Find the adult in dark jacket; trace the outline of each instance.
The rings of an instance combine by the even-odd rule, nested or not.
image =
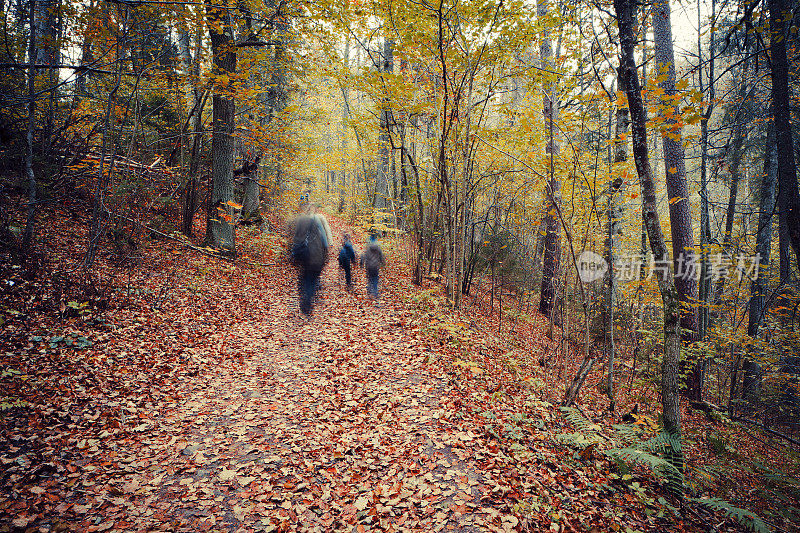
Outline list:
[[[385,263],[383,252],[377,240],[377,236],[373,233],[369,238],[366,249],[361,258],[361,265],[365,268],[367,279],[367,293],[374,298],[378,298],[379,270]]]
[[[345,233],[343,236],[343,244],[339,252],[338,258],[339,266],[344,270],[346,285],[349,291],[352,287],[352,279],[351,264],[356,262],[356,254],[349,233]]]
[[[325,228],[320,219],[321,215],[309,212],[297,218],[295,222],[291,253],[294,261],[298,268],[298,282],[300,293],[300,310],[305,315],[311,314],[315,297],[319,284],[321,272],[327,262],[329,238],[325,234]]]

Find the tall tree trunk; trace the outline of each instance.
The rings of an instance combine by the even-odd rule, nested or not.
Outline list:
[[[634,159],[643,192],[642,201],[643,218],[645,223],[652,252],[656,259],[668,263],[669,255],[660,224],[656,201],[656,190],[649,158],[646,127],[646,112],[642,102],[641,87],[634,59],[635,39],[634,31],[636,4],[635,0],[615,0],[614,4],[618,22],[621,48],[619,75],[626,89],[631,119],[632,138]],[[680,398],[678,381],[680,356],[680,307],[675,281],[668,267],[657,271],[657,280],[662,299],[664,315],[664,349],[662,367],[661,399],[663,408],[663,422],[665,431],[679,439],[681,434]],[[682,470],[683,461],[682,453],[680,449],[667,453],[668,459],[678,468]]]
[[[33,168],[33,157],[35,118],[36,100],[36,70],[35,65],[37,56],[36,31],[31,31],[29,36],[28,57],[29,66],[28,71],[28,116],[26,134],[26,149],[24,161],[24,165],[28,188],[27,219],[22,242],[22,248],[24,252],[28,251],[33,239],[37,200],[37,186],[35,174]],[[32,29],[34,25],[36,6],[36,0],[30,0],[30,13],[29,18]]]
[[[449,171],[448,173],[447,143],[453,123],[457,102],[450,103],[450,89],[448,65],[446,57],[448,43],[445,38],[445,27],[449,24],[445,19],[444,4],[440,3],[437,13],[437,48],[442,84],[441,113],[436,113],[440,117],[440,132],[438,142],[438,155],[436,172],[438,177],[439,195],[437,201],[444,200],[444,218],[443,222],[446,232],[443,244],[442,259],[439,269],[440,275],[446,262],[450,265],[453,248],[453,197]],[[448,272],[446,292],[449,298],[452,285],[452,270]],[[439,213],[438,205],[433,213]]]
[[[759,219],[756,240],[756,257],[760,263],[759,270],[751,285],[751,297],[749,306],[748,327],[748,335],[752,337],[758,337],[759,328],[765,314],[765,279],[768,280],[768,269],[772,238],[772,222],[776,205],[777,183],[777,147],[775,143],[775,134],[773,125],[768,125],[767,139],[764,162],[764,167],[759,205]],[[747,357],[743,365],[744,374],[743,385],[743,392],[745,397],[753,397],[757,395],[760,388],[761,368],[757,361]]]
[[[546,217],[546,235],[544,241],[544,255],[543,259],[541,293],[539,309],[543,315],[550,317],[556,302],[556,289],[555,282],[558,274],[561,251],[561,224],[557,213],[560,203],[560,189],[561,185],[555,173],[555,158],[558,154],[559,147],[555,137],[555,124],[558,113],[558,103],[555,92],[556,83],[552,81],[545,85],[543,100],[543,113],[548,132],[546,151],[549,155],[549,174],[546,190],[549,205]],[[549,30],[544,28],[540,48],[540,55],[543,68],[552,70],[554,65],[552,45],[550,39]],[[539,0],[537,8],[537,14],[540,20],[547,17],[548,9],[548,0]]]
[[[786,234],[800,265],[800,198],[798,187],[790,110],[789,69],[786,47],[787,34],[784,20],[791,20],[791,9],[785,0],[768,0],[770,24],[770,50],[772,89],[772,100],[778,157],[778,203]],[[787,267],[787,274],[791,270]]]
[[[403,144],[401,148],[401,157],[405,154],[408,165],[412,170],[414,174],[414,182],[416,197],[416,204],[415,229],[418,241],[417,244],[417,253],[414,274],[414,285],[421,285],[422,275],[422,270],[425,247],[425,234],[424,230],[425,222],[425,212],[421,186],[419,176],[419,172],[416,162],[416,147],[415,143],[411,143],[412,152],[410,155]],[[412,118],[412,126],[416,127],[416,118]]]
[[[236,254],[235,241],[234,211],[231,205],[233,198],[233,179],[235,138],[235,104],[231,87],[220,83],[215,86],[212,103],[213,109],[212,158],[212,188],[207,217],[207,229],[204,244],[219,249],[223,254],[232,255]],[[231,15],[227,9],[217,7],[207,3],[206,10],[215,71],[216,76],[233,75],[236,70],[237,59]]]
[[[622,183],[621,178],[617,178],[607,184],[609,188],[608,211],[608,231],[606,247],[606,261],[609,266],[607,291],[605,296],[606,320],[605,328],[606,334],[606,351],[608,372],[606,388],[610,401],[610,411],[614,412],[615,408],[614,370],[615,354],[614,331],[614,313],[616,282],[613,268],[615,260],[614,250],[616,237],[620,232],[617,221],[622,217],[622,209],[618,207],[615,201],[616,194]],[[616,112],[616,119],[614,141],[614,154],[613,161],[614,165],[627,162],[627,141],[625,140],[630,122],[629,111],[626,106],[618,106]],[[618,79],[618,90],[622,95],[626,93],[623,79]]]
[[[192,131],[190,145],[188,176],[184,192],[182,211],[181,231],[185,235],[191,237],[194,217],[198,209],[198,196],[200,157],[202,150],[203,135],[204,131],[202,117],[208,96],[208,91],[201,90],[199,85],[200,69],[200,56],[202,52],[202,33],[203,29],[201,11],[198,9],[195,27],[194,55],[189,51],[188,33],[184,42],[185,47],[181,51],[185,68],[189,74],[192,81],[190,89],[193,105],[191,110],[192,116]]]
[[[616,282],[613,267],[615,259],[614,250],[614,237],[617,229],[615,207],[615,190],[612,183],[609,183],[607,219],[608,217],[605,260],[609,267],[604,298],[604,330],[606,359],[607,363],[606,392],[610,400],[609,410],[613,413],[615,409],[614,374],[615,352],[614,329],[614,313]]]
[[[31,8],[34,12],[34,23],[31,27],[35,29],[37,44],[34,58],[37,64],[51,66],[56,64],[58,51],[57,46],[57,23],[56,18],[58,6],[56,0],[31,0]]]
[[[711,285],[711,279],[707,276],[708,270],[708,256],[706,247],[709,243],[710,239],[709,195],[707,183],[708,137],[708,123],[714,110],[715,90],[715,30],[716,2],[712,0],[710,16],[712,23],[709,34],[710,43],[709,50],[708,87],[707,87],[709,103],[701,117],[701,133],[700,146],[701,154],[700,177],[700,199],[701,203],[700,218],[700,270],[698,318],[698,340],[704,341],[709,319],[709,301]],[[701,93],[705,93],[702,68],[702,44],[701,37],[702,33],[698,30],[698,42],[699,88]],[[701,28],[701,15],[702,11],[699,7],[700,0],[698,0],[698,28]]]
[[[379,209],[386,209],[389,204],[389,194],[390,158],[392,154],[390,134],[393,119],[388,94],[382,97],[380,113],[379,156],[379,163],[374,206]],[[393,54],[394,42],[388,38],[384,42],[382,57],[381,72],[386,73],[392,73],[394,68]],[[383,85],[386,87],[386,80]]]
[[[666,128],[662,136],[665,167],[665,175],[669,206],[673,258],[675,270],[675,285],[680,303],[681,325],[684,342],[691,342],[697,338],[697,312],[694,304],[698,295],[697,277],[686,267],[695,264],[692,224],[685,165],[685,155],[682,140],[682,129],[679,124],[680,110],[674,98],[677,94],[676,75],[671,25],[671,16],[669,0],[656,0],[653,5],[654,53],[660,76],[659,86],[663,91],[662,105],[672,110],[672,114],[666,119]],[[686,395],[693,400],[701,400],[703,383],[701,361],[697,361],[686,372]]]
[[[452,287],[454,307],[460,309],[462,301],[465,266],[465,249],[467,214],[467,205],[468,201],[467,194],[469,190],[471,167],[471,150],[472,146],[469,134],[471,126],[471,105],[474,86],[474,68],[468,61],[467,73],[472,70],[472,74],[465,74],[469,78],[465,101],[465,105],[461,106],[464,111],[464,116],[459,118],[463,126],[461,158],[462,167],[459,178],[453,179],[454,191],[454,238],[453,279]]]
[[[638,295],[639,309],[638,324],[643,325],[644,315],[642,302],[644,294],[642,286],[645,275],[645,258],[648,252],[647,229],[643,218],[640,228],[640,251],[643,259],[640,264]],[[642,2],[641,9],[641,52],[642,62],[641,66],[642,72],[641,80],[648,80],[647,66],[650,57],[648,54],[649,50],[647,38],[648,17],[650,14],[650,6]],[[649,104],[647,97],[647,92],[642,97],[645,110]],[[640,182],[640,194],[643,199],[644,192],[641,186],[641,179]],[[648,148],[650,142],[648,137]]]

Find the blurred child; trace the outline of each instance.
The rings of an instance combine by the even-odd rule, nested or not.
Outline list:
[[[378,288],[379,282],[379,269],[384,266],[385,262],[382,250],[378,243],[376,234],[372,233],[369,238],[366,250],[361,258],[361,265],[365,268],[367,279],[367,291],[370,296],[377,299],[379,294]]]
[[[356,253],[351,241],[350,233],[344,233],[342,246],[339,252],[338,258],[339,266],[344,270],[346,285],[348,290],[352,290],[352,278],[351,265],[356,262]]]

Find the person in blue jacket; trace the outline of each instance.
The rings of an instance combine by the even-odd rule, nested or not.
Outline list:
[[[351,238],[349,233],[344,233],[342,246],[339,252],[338,258],[339,266],[344,270],[346,285],[348,290],[352,289],[352,276],[351,265],[356,262],[356,253],[352,243]]]

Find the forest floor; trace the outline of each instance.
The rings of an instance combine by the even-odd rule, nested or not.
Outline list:
[[[440,318],[431,293],[412,286],[404,267],[390,257],[378,302],[365,297],[363,273],[357,273],[355,291],[346,291],[334,259],[323,272],[321,296],[309,320],[299,314],[294,268],[281,255],[282,237],[245,228],[236,263],[205,256],[173,239],[148,240],[134,252],[139,258],[134,266],[103,257],[93,277],[81,279],[67,274],[46,279],[26,279],[20,270],[4,266],[2,382],[4,408],[0,425],[0,531],[588,531],[703,531],[731,527],[724,519],[694,507],[679,518],[662,486],[642,471],[623,476],[591,446],[580,453],[559,442],[558,434],[574,432],[557,409],[554,394],[522,383],[490,353],[505,342],[477,324]],[[49,251],[52,261],[74,257],[86,241],[83,226],[54,220],[43,220],[41,237],[61,244]],[[471,357],[459,340],[476,335],[485,356]],[[553,349],[540,321],[536,334],[543,352]],[[337,236],[346,225],[332,220]],[[540,368],[542,380],[552,369]]]

